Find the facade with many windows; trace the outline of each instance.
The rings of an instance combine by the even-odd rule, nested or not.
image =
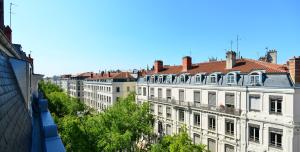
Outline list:
[[[68,94],[72,97],[78,98],[79,100],[83,101],[83,96],[84,98],[83,91],[83,80],[85,80],[85,79],[93,77],[93,73],[91,72],[85,72],[87,73],[83,73],[76,75],[71,76],[71,77],[72,78],[68,79],[69,87],[68,91],[69,90]]]
[[[91,107],[95,108],[96,109],[100,112],[106,109],[117,101],[119,98],[127,96],[130,92],[134,92],[135,90],[136,82],[136,78],[135,78],[128,72],[122,72],[112,73],[110,72],[106,73],[102,72],[102,73],[94,75],[94,76],[90,78],[83,81],[84,95],[84,102]]]
[[[289,60],[288,65],[281,65],[268,62],[249,59],[237,59],[235,51],[226,52],[226,61],[215,61],[193,64],[190,57],[184,57],[182,61],[182,65],[174,66],[164,66],[162,61],[155,61],[153,70],[149,71],[143,76],[138,79],[136,88],[137,92],[136,99],[137,103],[150,102],[150,110],[154,115],[156,119],[154,126],[156,133],[160,136],[178,133],[181,126],[185,124],[191,137],[195,143],[202,143],[206,145],[211,152],[262,152],[266,151],[285,152],[300,152],[300,111],[296,108],[300,106],[300,57],[295,57]]]

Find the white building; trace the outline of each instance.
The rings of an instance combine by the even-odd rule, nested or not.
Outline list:
[[[70,85],[71,75],[64,75],[60,76],[60,83],[59,83],[61,88],[62,88],[65,93],[70,94]]]
[[[274,63],[249,59],[237,59],[235,51],[226,52],[226,61],[216,61],[194,64],[189,56],[182,59],[182,65],[174,66],[164,66],[162,61],[155,61],[153,70],[148,71],[146,75],[138,79],[136,88],[137,92],[136,98],[138,103],[149,101],[152,112],[156,118],[155,125],[155,131],[160,135],[178,133],[180,127],[185,123],[190,135],[195,143],[202,143],[208,146],[208,149],[213,152],[299,152],[300,150],[300,109],[300,57],[295,57],[289,60],[288,65],[283,65],[275,64],[276,57],[271,60]]]
[[[93,73],[91,72],[88,72],[84,73],[78,74],[70,77],[72,78],[69,81],[69,95],[72,97],[78,98],[79,100],[83,101],[83,80],[87,79],[88,78],[93,77]]]
[[[130,92],[134,92],[135,90],[136,83],[136,79],[128,72],[110,73],[112,72],[105,73],[103,71],[102,73],[93,75],[94,76],[90,78],[83,81],[84,95],[84,102],[91,107],[92,107],[98,110],[99,112],[106,109],[108,107],[116,102],[120,97],[124,97],[128,95]]]

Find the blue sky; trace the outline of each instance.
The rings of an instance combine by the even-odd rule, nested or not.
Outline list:
[[[13,2],[18,6],[13,6],[12,26],[13,34],[13,42],[22,44],[24,51],[32,50],[32,55],[35,59],[35,72],[44,74],[48,76],[69,73],[75,73],[87,71],[92,71],[96,72],[100,70],[144,68],[148,65],[152,66],[154,59],[162,59],[166,65],[180,64],[183,56],[192,54],[193,62],[207,61],[209,57],[217,57],[224,60],[226,50],[230,49],[230,41],[234,40],[233,49],[236,50],[236,35],[240,35],[239,48],[242,56],[248,58],[255,58],[265,54],[265,47],[279,50],[279,62],[283,63],[293,56],[300,56],[300,1],[294,0],[225,0],[126,0],[44,0],[40,1],[34,0],[5,0],[5,23],[9,25],[9,3]]]

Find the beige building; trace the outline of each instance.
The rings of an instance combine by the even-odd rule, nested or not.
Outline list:
[[[97,109],[99,112],[106,109],[117,101],[120,97],[124,97],[128,95],[130,92],[134,92],[135,91],[136,79],[128,72],[119,72],[115,73],[107,72],[108,73],[101,72],[103,73],[95,74],[90,78],[83,81],[84,95],[84,102],[91,107]]]
[[[93,74],[92,72],[85,72],[87,73],[83,73],[71,76],[72,77],[68,80],[69,84],[69,92],[68,92],[71,97],[75,97],[82,101],[83,101],[83,96],[84,98],[83,91],[83,81],[88,78],[90,78],[94,75]]]
[[[287,65],[276,64],[277,51],[273,51],[267,52],[268,60],[255,60],[242,58],[238,58],[235,52],[230,51],[226,53],[226,60],[192,64],[192,58],[187,56],[182,59],[182,65],[174,66],[164,66],[162,61],[155,61],[153,70],[149,71],[142,77],[138,79],[136,88],[137,92],[136,99],[138,103],[149,101],[152,112],[156,118],[155,125],[155,131],[162,136],[168,134],[178,133],[180,127],[184,124],[188,127],[188,132],[195,143],[202,143],[208,146],[208,149],[213,152],[300,152],[300,146],[300,57],[295,57],[289,60]]]

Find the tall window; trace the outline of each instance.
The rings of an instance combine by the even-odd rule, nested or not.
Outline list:
[[[147,96],[145,95],[147,94],[146,87],[143,87],[143,96]]]
[[[167,118],[171,118],[172,116],[172,114],[171,107],[166,107],[166,116]]]
[[[180,82],[183,83],[185,82],[185,75],[181,75],[180,78]]]
[[[163,76],[159,76],[159,83],[163,83]]]
[[[161,99],[162,97],[162,88],[158,88],[158,98]]]
[[[162,116],[161,115],[163,114],[163,110],[161,105],[158,105],[158,115]]]
[[[225,145],[225,152],[234,152],[234,146],[226,144]]]
[[[200,104],[200,91],[194,91],[194,103]]]
[[[208,95],[208,105],[211,106],[215,107],[216,105],[216,92],[209,92]]]
[[[167,100],[171,100],[171,95],[172,97],[171,90],[172,89],[166,89],[166,94]]]
[[[184,122],[184,117],[185,119],[184,114],[184,110],[180,109],[179,110],[179,121]]]
[[[260,95],[250,95],[249,98],[249,111],[260,111],[260,106],[261,104],[260,99]]]
[[[260,143],[259,142],[259,138],[260,130],[260,126],[258,125],[249,124],[249,141],[254,142]]]
[[[255,85],[260,84],[260,75],[258,73],[254,73],[250,75],[250,84],[254,84]]]
[[[167,135],[171,135],[172,133],[172,129],[170,124],[167,124],[166,127],[166,133]]]
[[[154,104],[151,103],[150,106],[150,111],[153,115],[154,113]]]
[[[131,87],[127,86],[127,92],[130,92],[130,88]]]
[[[201,83],[202,79],[202,75],[198,74],[200,75],[196,75],[195,79],[196,81],[196,83]]]
[[[194,138],[193,137],[194,141],[194,144],[200,144],[201,143],[200,136],[200,135],[195,133],[193,134]]]
[[[273,147],[280,148],[282,147],[282,139],[283,131],[280,129],[273,128],[269,128],[269,145]]]
[[[270,114],[282,114],[282,96],[270,96]]]
[[[227,84],[231,84],[235,83],[235,75],[233,74],[228,74],[227,77]]]
[[[210,152],[216,152],[216,140],[210,139],[209,137],[208,141],[208,145],[207,146],[209,147],[207,147]]]
[[[116,87],[116,92],[120,92],[120,87]]]
[[[217,83],[217,75],[213,74],[215,75],[211,75],[210,78],[210,83]]]
[[[235,107],[234,100],[235,96],[234,93],[226,93],[225,96],[225,106],[229,108],[234,108]]]
[[[208,118],[208,129],[211,130],[215,130],[216,128],[216,120],[215,116],[209,115]]]
[[[194,113],[194,126],[200,126],[200,114],[198,113]]]
[[[150,88],[150,97],[153,98],[154,98],[154,88]]]
[[[179,100],[180,102],[184,102],[184,90],[179,90]]]
[[[227,132],[224,132],[228,135],[232,135],[230,136],[234,135],[234,120],[229,119],[225,119],[225,131]]]

